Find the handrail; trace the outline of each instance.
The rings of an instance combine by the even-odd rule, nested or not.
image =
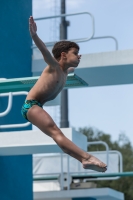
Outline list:
[[[122,177],[133,176],[133,171],[125,171],[127,172],[108,173],[101,173],[85,174],[80,175],[78,174],[72,174],[72,178],[74,179],[78,179],[82,178],[83,179],[87,179],[89,176],[89,179],[105,178],[114,177],[118,177],[116,176]],[[59,176],[47,177],[49,176],[43,177],[44,176],[40,177],[33,177],[33,180],[37,181],[42,180],[57,180]]]
[[[0,78],[0,82],[2,79],[2,81],[7,79],[5,78]]]
[[[8,93],[9,99],[8,100],[8,104],[7,108],[4,112],[0,113],[0,117],[2,117],[6,115],[10,112],[12,105],[12,93],[10,93],[12,92]],[[4,94],[0,94],[0,97],[5,96],[7,96],[5,94],[3,95]],[[7,94],[7,93],[6,92],[6,94]]]
[[[107,177],[105,178],[111,177],[115,177],[119,176],[120,177],[133,176],[133,172],[131,171],[129,172],[125,172],[111,173],[103,173],[97,174],[99,173],[93,174],[89,174],[88,176],[84,174],[82,175],[75,175],[71,176],[73,177],[73,179],[85,178],[89,177],[90,178],[102,178]]]
[[[109,151],[108,146],[105,142],[101,141],[97,141],[95,142],[90,142],[92,146],[92,144],[101,144],[105,145],[106,148],[110,153],[115,152],[119,155],[120,161],[120,172],[108,173],[107,172],[103,173],[98,173],[92,172],[94,173],[84,172],[70,172],[70,168],[69,163],[70,156],[68,154],[67,157],[67,190],[70,190],[69,179],[71,176],[73,180],[74,179],[84,179],[84,181],[89,180],[89,181],[93,180],[97,181],[100,180],[116,180],[122,176],[133,176],[133,172],[123,172],[122,159],[122,154],[118,151],[117,150],[113,150]],[[33,180],[35,181],[46,180],[59,180],[59,177],[61,178],[60,181],[61,186],[61,190],[63,190],[64,186],[63,185],[63,174],[64,176],[63,169],[63,155],[61,152],[61,175],[59,176],[59,173],[50,173],[51,176],[46,175],[42,174],[37,174],[40,176],[33,176]],[[101,151],[104,152],[106,151]]]
[[[20,91],[22,92],[16,92],[4,93],[0,94],[0,97],[9,96],[7,109],[3,112],[1,114],[0,112],[0,117],[2,117],[6,115],[10,112],[12,105],[12,96],[15,95],[13,96],[20,95],[26,95],[29,93],[25,91]],[[4,125],[0,125],[0,129],[9,128],[19,128],[26,127],[31,124],[29,123],[31,122],[25,122],[27,123],[17,124],[12,124]]]
[[[69,168],[70,170],[69,161],[69,155],[67,155],[67,190],[70,190],[69,179],[70,171]]]
[[[94,40],[92,39],[113,39],[115,42],[115,49],[118,50],[118,42],[116,38],[112,36],[101,36],[97,37],[93,37],[90,39]]]
[[[120,172],[123,172],[123,160],[122,153],[116,150],[110,150],[110,152],[114,153],[114,152],[118,154],[120,159],[119,162],[120,160],[120,170],[119,168]]]
[[[83,14],[87,14],[91,16],[92,20],[92,33],[90,37],[77,39],[70,39],[70,40],[78,43],[80,42],[84,42],[88,41],[92,39],[92,40],[97,39],[113,39],[115,42],[115,49],[118,50],[118,42],[116,38],[112,36],[104,36],[94,37],[95,29],[95,23],[94,18],[92,14],[88,12],[80,12],[78,13],[64,14],[52,16],[37,18],[35,18],[36,22],[38,20],[42,20],[54,18],[69,16],[71,16]],[[47,47],[48,46],[53,46],[56,41],[52,41],[54,42],[49,42],[45,43]],[[32,45],[32,49],[37,48],[36,45]]]
[[[63,153],[60,154],[61,158],[61,190],[63,190],[64,189],[63,184],[64,177],[63,170]]]
[[[90,16],[92,20],[92,32],[90,36],[86,38],[72,39],[70,39],[71,41],[76,42],[76,43],[89,41],[94,35],[95,30],[94,29],[94,25],[95,21],[94,23],[94,18],[92,14],[88,12],[77,12],[79,13],[64,14],[52,16],[37,18],[34,19],[35,21],[40,20],[44,20],[54,18],[64,17],[68,16],[72,16],[86,14],[90,15]],[[52,41],[54,42],[48,42],[44,44],[47,46],[51,46],[57,41]],[[37,48],[33,46],[32,46],[32,48]]]
[[[93,173],[87,172],[70,172],[69,160],[70,158],[67,154],[67,190],[70,190],[69,179],[69,177],[75,178],[76,179],[79,175],[79,177],[87,180],[89,178],[90,181],[95,179],[96,180],[115,180],[119,179],[121,175],[123,172],[123,168],[122,161],[123,163],[122,155],[119,151],[115,150],[110,150],[109,151],[108,146],[105,142],[101,141],[98,141],[94,142],[89,142],[92,144],[103,144],[106,148],[109,154],[110,153],[117,153],[119,156],[120,167],[119,170],[121,171],[117,172],[110,173],[105,172],[106,175],[104,176],[99,176],[99,173],[97,172]],[[47,174],[44,176],[45,173],[43,174],[34,175],[33,178],[35,180],[57,180],[59,177],[59,173],[57,172],[55,173],[51,173]],[[61,154],[61,176],[60,174],[61,182],[61,191],[63,188],[63,170],[63,154]],[[102,151],[102,153],[106,153],[106,151]],[[97,152],[95,153],[99,153],[101,152]],[[109,178],[107,175],[109,174]],[[92,152],[91,152],[92,154],[94,153]],[[53,154],[52,157],[54,156]],[[112,178],[111,176],[112,173]]]

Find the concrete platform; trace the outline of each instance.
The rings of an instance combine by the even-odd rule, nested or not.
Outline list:
[[[98,86],[118,85],[123,84],[132,84],[133,82],[133,51],[132,49],[130,50],[126,50],[107,52],[93,54],[89,54],[83,55],[81,62],[77,69],[76,68],[75,73],[85,80],[89,85],[89,87]]]
[[[83,54],[79,65],[77,69],[76,67],[75,73],[79,76],[89,84],[89,87],[98,86],[116,85],[123,84],[132,84],[133,82],[133,49],[129,49],[127,50],[123,50],[107,52],[88,54]],[[40,74],[44,68],[45,68],[46,64],[41,56],[41,54],[35,52],[33,57],[32,64],[32,71],[34,76],[36,75],[40,75]]]
[[[73,198],[85,198],[89,197],[93,198],[97,200],[124,200],[124,194],[115,190],[108,188],[94,188],[92,189],[87,189],[69,190],[59,191],[41,192],[34,192],[34,200],[54,200],[58,199],[69,200]]]
[[[29,131],[23,131],[5,132],[1,132],[0,135],[0,156],[7,155],[27,155],[31,154],[50,153],[61,153],[62,151],[59,146],[55,143],[53,139],[48,136],[40,131],[41,130],[33,130]],[[61,129],[65,136],[75,143],[78,146],[86,151],[87,149],[87,137],[82,134],[78,132],[71,128],[63,128]]]
[[[89,54],[83,54],[82,57],[81,61],[78,67],[76,68],[75,73],[79,76],[86,82],[88,83],[89,87],[100,86],[118,85],[123,84],[132,84],[133,82],[133,49],[130,49],[126,50],[97,53]],[[43,58],[40,52],[36,49],[35,49],[33,53],[32,66],[32,70],[33,76],[37,76],[40,75],[47,64],[45,63]],[[46,106],[59,105],[60,105],[60,94],[59,94],[56,99],[49,102]]]

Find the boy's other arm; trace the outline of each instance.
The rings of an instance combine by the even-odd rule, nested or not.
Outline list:
[[[37,27],[35,22],[34,21],[33,17],[31,16],[29,19],[29,28],[30,34],[33,40],[38,48],[41,52],[43,56],[46,63],[51,66],[55,65],[59,64],[58,63],[52,56],[45,45],[42,41],[38,36],[36,32],[37,32]]]

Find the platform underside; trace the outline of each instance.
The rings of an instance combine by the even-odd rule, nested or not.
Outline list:
[[[37,81],[39,77],[40,76],[35,76],[37,77],[29,77],[21,78],[17,78],[2,80],[0,82],[0,93],[12,92],[23,91],[29,91],[34,85]],[[67,77],[67,79],[65,87],[64,87],[65,89],[69,88],[84,87],[89,85],[85,82],[85,81],[75,74],[69,74]]]

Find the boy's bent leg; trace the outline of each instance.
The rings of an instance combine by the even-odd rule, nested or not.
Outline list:
[[[64,152],[77,159],[78,160],[83,164],[83,168],[87,169],[91,169],[102,172],[106,171],[106,165],[98,159],[84,151],[78,147],[71,141],[66,137],[64,135],[61,131],[56,125],[52,119],[46,111],[45,111],[40,107],[36,105],[34,105],[28,110],[27,117],[30,122],[36,126],[43,132],[49,136],[53,138],[53,139],[60,147]]]

